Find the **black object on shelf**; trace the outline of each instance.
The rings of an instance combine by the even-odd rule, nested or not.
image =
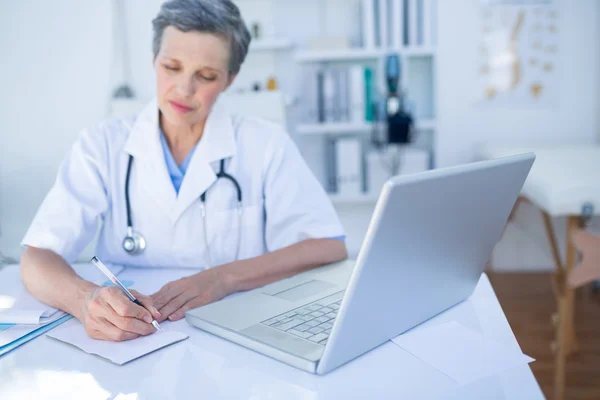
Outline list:
[[[372,141],[375,146],[380,148],[387,144],[410,144],[413,140],[413,127],[414,123],[413,116],[405,110],[404,103],[404,99],[400,87],[400,79],[401,73],[399,56],[396,54],[391,54],[386,57],[386,76],[387,92],[384,99],[384,106],[382,110],[375,106],[375,121],[385,121],[386,125],[386,134],[384,138],[379,135],[375,126],[372,137]]]

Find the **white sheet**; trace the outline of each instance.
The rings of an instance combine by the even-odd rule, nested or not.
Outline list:
[[[435,368],[460,384],[465,385],[480,379],[492,376],[518,366],[534,361],[519,350],[490,339],[485,336],[453,321],[423,329],[412,331],[392,339],[393,342],[423,361]]]
[[[73,319],[51,331],[46,336],[73,345],[90,354],[97,355],[116,364],[121,365],[165,347],[188,338],[187,334],[171,331],[156,332],[150,335],[127,341],[121,342],[113,342],[91,339],[85,331],[82,324],[78,320]]]

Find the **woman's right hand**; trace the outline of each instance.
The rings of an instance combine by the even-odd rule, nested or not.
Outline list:
[[[81,309],[80,320],[84,326],[87,333],[93,339],[112,341],[122,341],[129,340],[156,332],[151,323],[152,319],[158,319],[161,315],[154,307],[150,298],[133,290],[129,290],[145,307],[140,307],[129,299],[118,287],[112,287],[97,287],[88,292]],[[148,310],[153,310],[151,314]]]

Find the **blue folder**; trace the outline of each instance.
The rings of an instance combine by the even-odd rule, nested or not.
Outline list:
[[[27,342],[43,334],[57,326],[67,321],[74,316],[68,314],[55,321],[42,326],[39,328],[27,334],[4,346],[0,347],[0,357]],[[1,330],[7,329],[13,325],[9,324],[4,325],[11,325],[0,329]]]

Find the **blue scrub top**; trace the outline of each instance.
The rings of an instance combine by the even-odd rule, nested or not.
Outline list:
[[[177,194],[178,194],[184,177],[194,152],[197,146],[194,147],[186,157],[180,166],[178,166],[170,150],[165,137],[163,130],[159,128],[160,134],[160,138],[165,159],[169,174]]]
[[[176,192],[178,194],[184,177],[192,157],[196,149],[197,145],[195,146],[186,157],[180,166],[178,166],[169,148],[162,128],[159,128],[160,134],[160,138],[165,159],[169,174]],[[331,239],[335,239],[344,241],[346,236],[331,237]]]

